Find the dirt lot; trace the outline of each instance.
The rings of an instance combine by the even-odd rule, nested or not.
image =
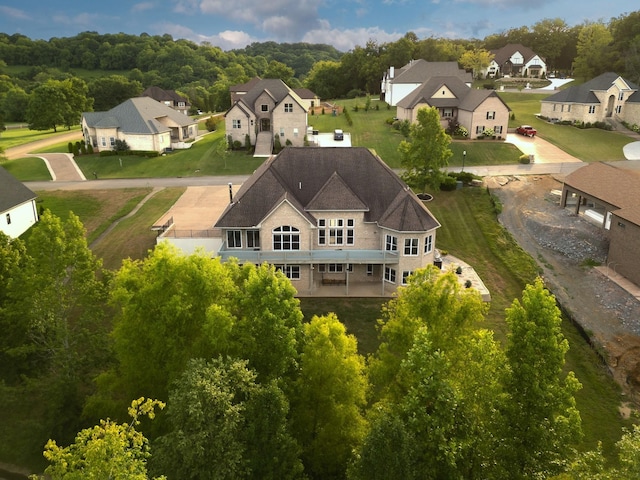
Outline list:
[[[606,264],[607,240],[601,229],[575,214],[571,208],[563,209],[559,207],[560,196],[553,192],[562,189],[562,183],[550,176],[524,176],[520,177],[492,177],[486,179],[487,184],[503,203],[503,210],[499,220],[512,233],[523,249],[534,257],[542,269],[545,282],[563,307],[591,338],[594,345],[605,359],[614,377],[636,404],[640,404],[640,301],[596,269],[584,265],[593,261]]]

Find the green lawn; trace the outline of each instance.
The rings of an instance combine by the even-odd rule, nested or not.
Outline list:
[[[48,181],[52,180],[50,173],[42,159],[34,157],[27,157],[19,159],[4,162],[0,162],[0,165],[4,168],[20,181]]]
[[[586,162],[625,160],[623,153],[624,144],[632,143],[633,139],[621,133],[607,131],[595,128],[585,129],[579,129],[572,126],[552,124],[540,119],[535,115],[540,113],[540,100],[550,96],[546,94],[537,94],[506,92],[499,92],[500,96],[512,110],[515,119],[510,120],[509,127],[516,127],[521,124],[528,124],[536,128],[540,137],[559,147],[566,152]]]
[[[31,130],[27,128],[9,129],[0,133],[0,147],[6,150],[6,149],[32,142],[57,136],[69,132],[65,127],[58,127],[57,132],[54,132],[53,129],[43,131]],[[71,131],[80,130],[80,126],[73,126]],[[64,152],[68,151],[65,144]]]

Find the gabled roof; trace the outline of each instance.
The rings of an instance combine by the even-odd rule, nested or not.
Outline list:
[[[297,88],[292,90],[302,99],[307,99],[312,100],[316,98],[317,96],[314,92],[307,88]]]
[[[499,49],[491,50],[494,55],[494,60],[497,64],[501,65],[510,60],[511,57],[518,51],[523,57],[525,64],[530,60],[537,55],[533,50],[520,44],[509,44]]]
[[[254,84],[252,88],[243,95],[235,97],[234,102],[226,113],[227,113],[237,105],[244,104],[244,110],[255,113],[255,103],[259,96],[265,93],[271,97],[276,105],[289,96],[304,110],[307,110],[302,104],[302,99],[280,79],[259,79]]]
[[[142,92],[141,96],[144,96],[152,98],[157,101],[161,102],[170,101],[176,104],[180,102],[184,102],[186,106],[190,106],[189,100],[183,97],[176,92],[172,90],[164,90],[159,87],[155,86],[151,86]]]
[[[170,131],[170,128],[158,121],[159,118],[168,118],[179,126],[188,126],[198,123],[189,117],[149,97],[137,97],[125,101],[106,112],[84,112],[83,116],[88,126],[94,128],[106,128],[110,127],[119,128],[123,133],[152,134]]]
[[[469,89],[467,94],[460,103],[458,107],[461,110],[469,111],[473,112],[486,100],[489,98],[496,98],[500,100],[500,102],[504,104],[508,111],[512,110],[497,93],[495,90],[475,89]]]
[[[13,208],[31,200],[35,199],[37,195],[9,173],[9,172],[0,166],[0,213],[7,212]]]
[[[246,228],[258,226],[283,198],[289,199],[292,205],[298,204],[303,209],[302,213],[316,222],[310,212],[345,210],[365,211],[365,220],[393,230],[404,231],[427,231],[441,226],[425,206],[388,166],[364,147],[286,147],[281,153],[262,164],[242,186],[215,226],[221,228]]]
[[[261,78],[256,76],[251,79],[247,82],[243,84],[234,85],[229,87],[229,89],[231,93],[240,92],[247,92],[254,87],[257,83],[261,81]]]
[[[576,103],[597,104],[601,102],[594,93],[594,91],[607,91],[615,81],[619,78],[626,83],[629,88],[637,92],[639,87],[635,84],[621,77],[617,74],[613,72],[607,72],[598,76],[583,84],[570,87],[546,98],[540,101],[545,102],[568,103]],[[638,101],[638,96],[635,96],[633,101]]]
[[[607,163],[598,162],[586,165],[566,176],[564,183],[568,186],[585,193],[604,202],[622,209],[635,207],[640,205],[640,174],[634,170],[620,168]]]
[[[459,77],[443,76],[436,76],[428,79],[419,87],[414,90],[398,102],[397,106],[403,108],[412,108],[421,103],[426,103],[432,106],[443,107],[456,107],[471,89]],[[444,86],[455,95],[455,98],[433,98],[436,93],[440,91]]]
[[[459,67],[457,62],[429,62],[423,59],[413,60],[413,61],[396,71],[395,76],[390,82],[397,84],[399,83],[420,84],[432,77],[459,77],[463,82],[472,83],[472,74],[467,72]]]

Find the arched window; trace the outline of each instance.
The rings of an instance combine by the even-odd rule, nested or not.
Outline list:
[[[272,233],[273,237],[273,250],[300,250],[300,240],[299,229],[291,226],[281,226],[274,229]]]

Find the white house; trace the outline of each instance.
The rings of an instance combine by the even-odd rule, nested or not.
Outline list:
[[[17,238],[38,221],[38,214],[36,204],[36,194],[10,174],[4,168],[0,167],[0,231],[12,238]]]
[[[509,44],[501,48],[491,51],[494,57],[487,69],[483,72],[485,76],[492,77],[503,76],[507,75],[511,76],[540,77],[546,76],[547,68],[545,60],[531,49],[520,44]]]

